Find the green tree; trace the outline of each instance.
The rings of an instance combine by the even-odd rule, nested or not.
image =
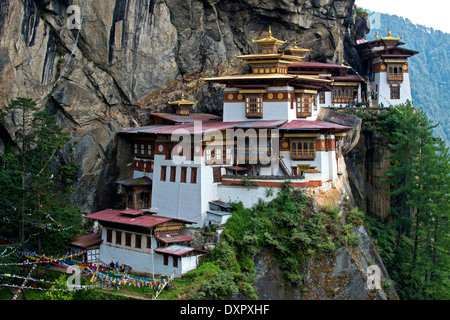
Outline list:
[[[21,245],[33,234],[38,234],[37,243],[32,243],[37,245],[39,250],[41,246],[41,235],[44,227],[47,231],[49,223],[53,232],[68,231],[66,227],[73,227],[70,232],[61,234],[63,239],[69,238],[78,230],[81,219],[81,215],[66,202],[64,195],[59,188],[60,183],[57,179],[57,160],[56,153],[68,141],[68,137],[58,124],[55,117],[46,110],[39,110],[33,100],[24,98],[17,98],[4,108],[3,117],[12,117],[18,125],[19,129],[16,134],[15,145],[8,146],[4,155],[0,160],[1,167],[0,176],[1,185],[0,190],[3,205],[0,209],[3,219],[0,230],[9,236],[13,236],[12,232],[18,232]],[[61,221],[70,222],[64,226]],[[45,234],[51,236],[51,230]]]
[[[389,136],[390,159],[390,166],[385,172],[387,177],[386,181],[391,187],[391,216],[385,228],[393,228],[397,234],[394,242],[382,240],[384,244],[395,243],[395,249],[391,250],[384,246],[382,251],[391,253],[386,260],[390,274],[396,282],[399,293],[404,299],[441,299],[447,297],[449,293],[448,286],[448,235],[450,231],[448,222],[449,206],[448,202],[450,169],[448,151],[443,140],[432,135],[435,127],[422,110],[414,108],[411,103],[396,107],[396,112],[392,112],[383,126],[391,128]]]

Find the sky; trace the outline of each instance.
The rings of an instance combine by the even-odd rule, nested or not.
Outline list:
[[[450,0],[366,0],[356,0],[355,4],[359,7],[382,13],[401,16],[401,17],[408,18],[411,22],[446,32],[450,34],[450,21],[449,17],[450,9]]]

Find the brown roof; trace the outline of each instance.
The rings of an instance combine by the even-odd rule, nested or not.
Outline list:
[[[171,245],[167,247],[163,247],[155,248],[154,251],[158,253],[168,254],[178,256],[182,256],[189,253],[194,251],[197,253],[205,253],[207,252],[203,250],[193,249],[195,248],[179,245]]]
[[[155,236],[157,237],[155,238],[165,243],[175,243],[180,242],[191,241],[195,239],[183,234],[166,234],[164,235]]]
[[[101,244],[103,241],[100,234],[88,233],[86,234],[82,234],[77,236],[76,239],[70,244],[73,246],[79,247],[85,249]]]
[[[115,183],[127,186],[144,186],[151,185],[152,183],[152,179],[146,176],[144,176],[139,178],[126,180],[115,181]]]

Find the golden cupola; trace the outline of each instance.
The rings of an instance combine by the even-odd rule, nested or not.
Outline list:
[[[198,102],[199,101],[190,101],[185,99],[184,93],[182,93],[182,96],[180,100],[175,101],[171,102],[167,102],[171,105],[175,106],[177,115],[184,115],[188,116],[190,111],[190,108]]]
[[[247,61],[252,68],[252,73],[257,74],[287,74],[288,68],[292,63],[298,63],[302,61],[304,57],[310,50],[298,48],[296,45],[292,48],[281,50],[278,49],[287,42],[273,37],[271,29],[269,26],[268,36],[258,40],[253,40],[261,49],[261,53],[236,56],[245,61]]]

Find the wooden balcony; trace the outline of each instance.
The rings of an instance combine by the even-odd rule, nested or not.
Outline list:
[[[316,156],[316,155],[315,151],[299,152],[291,151],[291,159],[294,160],[314,160]]]
[[[387,77],[388,81],[403,81],[403,73],[394,73],[390,74],[388,73]]]

